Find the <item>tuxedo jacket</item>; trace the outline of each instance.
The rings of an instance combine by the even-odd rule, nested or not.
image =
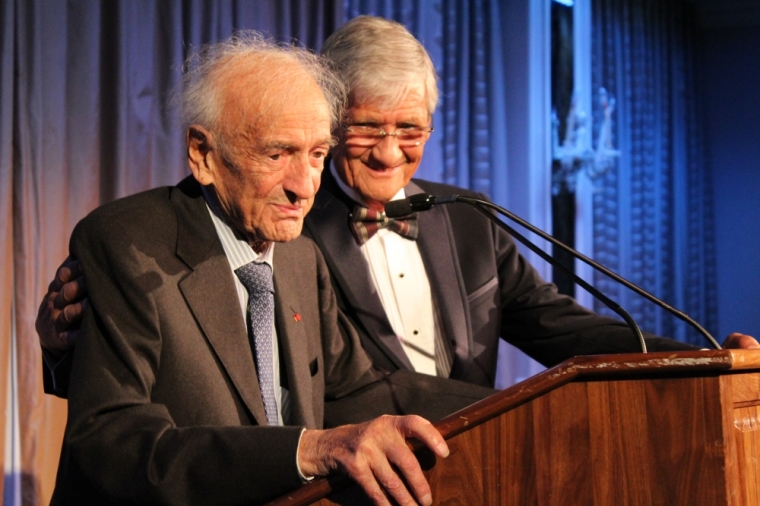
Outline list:
[[[546,366],[552,366],[575,355],[632,352],[640,351],[639,342],[625,324],[614,319],[600,316],[579,305],[573,298],[559,294],[553,284],[545,282],[520,253],[511,237],[476,210],[464,204],[440,205],[418,214],[419,228],[418,245],[430,284],[432,295],[439,314],[444,337],[451,343],[455,356],[450,377],[485,386],[494,386],[499,338],[503,338]],[[306,217],[304,233],[317,243],[328,264],[339,306],[359,331],[362,344],[376,366],[389,371],[412,368],[390,324],[371,278],[369,268],[349,226],[354,203],[339,187],[330,172],[325,171],[313,208]],[[484,196],[460,188],[413,179],[405,189],[407,197],[421,192],[436,195],[457,194],[480,198]],[[695,348],[679,342],[647,335],[646,342],[651,351]]]
[[[159,188],[102,206],[79,223],[73,233],[69,250],[83,265],[91,303],[83,318],[80,336],[70,365],[69,412],[53,504],[248,504],[266,501],[302,484],[296,468],[296,452],[302,428],[322,428],[324,401],[334,399],[354,417],[365,418],[399,405],[387,394],[363,412],[364,402],[349,402],[383,381],[361,348],[357,334],[338,310],[325,263],[312,241],[304,238],[274,245],[275,322],[280,346],[281,381],[291,394],[291,427],[268,427],[247,332],[229,264],[207,210],[199,185],[190,177],[176,187]],[[427,389],[426,379],[414,376],[410,388]],[[446,409],[456,409],[484,396],[478,394]]]

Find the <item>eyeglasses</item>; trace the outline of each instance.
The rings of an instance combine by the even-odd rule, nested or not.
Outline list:
[[[400,147],[416,147],[425,143],[429,138],[434,129],[433,127],[406,126],[397,128],[392,132],[388,132],[382,127],[371,125],[341,125],[346,133],[346,140],[348,144],[364,147],[370,147],[376,145],[385,137],[396,137]]]

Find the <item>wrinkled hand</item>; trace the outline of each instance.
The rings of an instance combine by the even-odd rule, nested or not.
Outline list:
[[[387,494],[401,505],[432,504],[431,490],[422,472],[418,461],[407,445],[405,439],[412,437],[424,442],[438,457],[446,457],[449,453],[448,447],[439,432],[426,420],[418,416],[407,416],[399,417],[386,415],[360,425],[348,425],[323,431],[315,430],[304,431],[299,448],[299,465],[304,475],[323,476],[335,471],[344,472],[359,484],[376,505],[390,505]],[[407,490],[406,483],[410,487],[412,494]]]
[[[727,337],[722,346],[728,349],[760,349],[760,344],[754,337],[739,333],[732,333]]]
[[[79,323],[89,300],[85,298],[86,290],[81,265],[69,257],[64,262],[58,269],[55,277],[48,287],[48,292],[44,297],[41,303],[35,325],[42,347],[54,354],[60,354],[72,347],[79,335]]]

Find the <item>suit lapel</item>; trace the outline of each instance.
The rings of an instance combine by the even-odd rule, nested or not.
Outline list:
[[[455,245],[452,240],[453,234],[447,213],[443,206],[436,206],[429,210],[418,214],[419,234],[417,241],[421,256],[424,263],[434,299],[440,318],[444,338],[455,341],[455,359],[451,375],[453,377],[459,377],[458,368],[470,362],[469,356],[472,349],[469,308]],[[404,190],[407,196],[423,193],[423,189],[411,181]]]
[[[275,317],[282,358],[286,367],[291,403],[291,424],[309,427],[318,427],[322,425],[322,420],[316,420],[312,403],[313,396],[309,362],[311,358],[305,351],[310,349],[308,332],[320,333],[320,327],[312,325],[310,327],[299,321],[298,315],[305,314],[306,304],[316,305],[318,303],[305,301],[305,297],[316,297],[317,294],[304,294],[302,288],[303,284],[297,272],[291,268],[301,260],[293,255],[298,247],[293,244],[276,244],[274,255]]]
[[[351,210],[346,202],[342,200],[345,196],[327,171],[323,176],[322,186],[317,195],[313,208],[307,216],[305,223],[323,254],[330,270],[349,306],[355,309],[355,315],[366,332],[399,368],[413,370],[412,366],[391,326],[371,277],[366,261],[349,228],[348,220]]]
[[[200,327],[246,407],[259,425],[266,425],[266,417],[249,341],[230,267],[207,210],[199,185],[189,177],[174,189],[171,199],[178,216],[178,233],[177,254],[193,271],[179,283],[179,288]]]

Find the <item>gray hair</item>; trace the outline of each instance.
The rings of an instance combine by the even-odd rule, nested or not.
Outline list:
[[[231,154],[229,131],[235,125],[225,125],[222,117],[228,73],[245,64],[250,64],[252,73],[260,73],[266,82],[292,83],[303,79],[304,72],[313,79],[320,88],[329,106],[333,129],[339,123],[346,103],[346,87],[332,68],[332,64],[323,57],[303,48],[276,42],[255,31],[240,31],[227,40],[203,46],[199,52],[190,55],[183,66],[184,73],[180,89],[175,97],[175,102],[181,107],[183,120],[186,125],[198,124],[214,133],[218,147],[223,154]],[[255,90],[260,94],[262,108],[278,90],[268,89]]]
[[[358,95],[369,97],[394,108],[404,96],[411,86],[421,82],[424,86],[427,110],[432,116],[438,101],[437,77],[434,66],[427,52],[420,42],[402,25],[396,22],[377,17],[367,16],[360,16],[348,22],[335,32],[326,40],[321,52],[333,62],[348,87],[350,100]]]

